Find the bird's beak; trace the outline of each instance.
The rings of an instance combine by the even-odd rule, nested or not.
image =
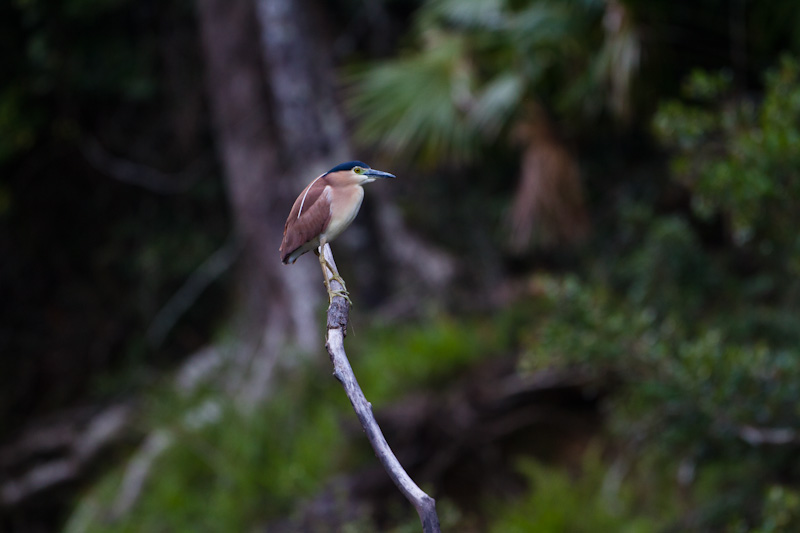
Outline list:
[[[396,176],[390,173],[374,169],[366,169],[363,175],[371,176],[375,178],[395,178]]]

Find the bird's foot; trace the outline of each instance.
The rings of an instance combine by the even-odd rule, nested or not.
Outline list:
[[[324,281],[329,297],[329,303],[332,303],[335,296],[340,296],[346,300],[351,307],[352,305],[352,301],[347,290],[345,282],[332,265],[325,259],[324,254],[319,253],[319,258],[322,268],[324,277]],[[342,286],[341,290],[331,288],[330,281],[335,280]],[[329,271],[331,275],[329,279],[327,274]],[[321,253],[322,246],[320,246],[320,251]]]
[[[329,298],[329,302],[332,303],[335,296],[340,296],[345,299],[348,303],[351,308],[353,306],[352,301],[349,296],[349,293],[345,290],[329,290],[328,292]]]
[[[341,277],[334,273],[330,280],[335,280],[339,282],[342,286],[342,290],[334,289],[332,288],[330,282],[326,277],[325,281],[325,285],[328,293],[329,299],[329,303],[332,303],[335,296],[339,296],[345,299],[352,308],[352,301],[349,296],[349,293],[346,288],[344,281]]]

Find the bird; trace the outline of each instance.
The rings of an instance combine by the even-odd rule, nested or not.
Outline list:
[[[325,283],[331,303],[336,295],[342,296],[351,303],[344,281],[326,260],[322,251],[324,245],[334,240],[352,223],[360,209],[364,195],[363,185],[379,179],[396,178],[394,174],[374,169],[360,161],[349,161],[335,166],[312,181],[300,194],[295,201],[285,224],[282,243],[279,250],[282,263],[291,264],[308,251],[314,250],[318,256],[324,273],[327,267],[332,274],[332,279],[336,279],[343,286],[343,291],[332,290],[325,275]]]

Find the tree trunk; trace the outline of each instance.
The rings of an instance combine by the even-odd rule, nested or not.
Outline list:
[[[238,321],[246,350],[237,350],[239,364],[234,366],[233,383],[250,404],[264,395],[275,355],[291,341],[307,352],[322,346],[321,330],[313,312],[321,305],[321,273],[316,261],[305,259],[287,268],[279,263],[277,254],[284,222],[294,198],[309,181],[338,162],[352,159],[344,117],[338,104],[331,43],[326,42],[324,19],[317,3],[307,0],[198,0],[200,24],[207,65],[207,84],[218,144],[238,233],[245,243],[239,274],[239,304]],[[446,264],[444,278],[449,278],[451,268]],[[443,269],[437,267],[428,277]]]
[[[295,177],[295,194],[304,188],[310,178],[318,175],[336,163],[353,159],[344,117],[337,98],[331,37],[325,32],[328,19],[319,8],[320,3],[309,0],[255,0],[261,32],[261,48],[266,63],[275,113],[275,122],[281,145],[281,152],[288,172]],[[445,288],[454,274],[454,262],[447,255],[424,242],[408,230],[387,191],[370,193],[374,213],[373,228],[384,246],[372,253],[383,253],[398,271],[410,275],[416,284],[428,290]],[[338,245],[346,245],[346,240],[341,240]]]
[[[255,0],[260,30],[261,51],[266,65],[275,113],[275,126],[281,142],[281,152],[288,172],[297,176],[297,185],[304,187],[311,178],[328,169],[334,164],[349,159],[351,154],[343,117],[335,93],[337,83],[335,78],[331,43],[327,42],[320,18],[311,16],[317,12],[315,2],[299,0]]]
[[[229,382],[246,405],[252,405],[264,396],[271,371],[278,353],[292,343],[307,352],[321,345],[322,339],[313,313],[320,302],[321,292],[313,290],[321,277],[310,261],[287,268],[280,263],[278,253],[284,221],[294,197],[290,175],[283,172],[282,151],[275,119],[280,108],[271,98],[259,44],[259,33],[253,3],[248,0],[199,0],[197,5],[206,65],[206,81],[216,136],[237,233],[243,244],[243,254],[239,263],[237,308],[235,316],[235,331],[238,337]]]

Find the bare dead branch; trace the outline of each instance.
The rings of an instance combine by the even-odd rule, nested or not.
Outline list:
[[[104,453],[120,443],[128,433],[127,429],[132,415],[132,407],[125,403],[110,406],[96,414],[87,417],[80,409],[78,413],[69,413],[68,418],[54,423],[50,420],[47,425],[34,427],[24,433],[14,442],[0,449],[0,509],[29,504],[45,492],[78,480],[101,461]]]
[[[171,444],[174,439],[173,433],[166,429],[158,429],[150,434],[128,464],[125,471],[119,492],[116,497],[111,509],[111,516],[113,520],[117,520],[130,511],[138,499],[155,461]]]
[[[152,346],[160,346],[176,322],[192,305],[208,286],[231,266],[243,249],[243,243],[234,237],[230,237],[226,243],[205,260],[157,313],[147,331],[146,337]]]
[[[83,154],[87,161],[96,169],[106,175],[121,182],[140,187],[158,194],[175,194],[187,191],[197,178],[210,164],[207,159],[198,159],[190,163],[188,167],[178,172],[169,173],[146,165],[113,155],[106,150],[96,139],[88,139],[82,148]]]
[[[389,446],[372,412],[372,407],[365,397],[357,381],[345,352],[343,342],[346,333],[350,307],[343,297],[336,295],[328,308],[326,347],[334,367],[334,375],[341,383],[355,411],[371,445],[382,465],[402,494],[410,501],[417,511],[421,521],[424,533],[440,533],[438,516],[435,509],[435,500],[419,488],[403,468]],[[323,274],[334,290],[345,289],[333,276],[338,274],[330,247],[327,243],[321,251],[333,270],[323,267]]]
[[[800,442],[800,437],[794,429],[790,428],[773,428],[757,427],[750,425],[745,425],[738,428],[738,434],[740,438],[752,446],[771,445],[785,445]]]

